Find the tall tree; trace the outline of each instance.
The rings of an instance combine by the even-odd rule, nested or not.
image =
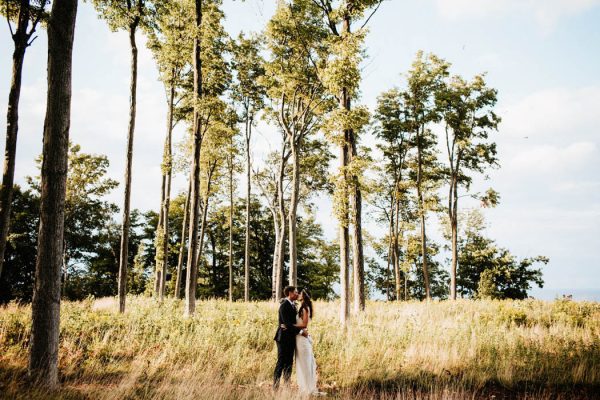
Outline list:
[[[456,275],[458,259],[458,216],[459,186],[469,191],[473,177],[468,173],[483,173],[487,167],[497,165],[496,144],[489,140],[489,134],[497,128],[500,118],[494,113],[493,108],[497,100],[497,91],[486,86],[483,76],[479,75],[474,77],[473,82],[468,82],[458,76],[454,76],[447,84],[443,85],[436,95],[436,100],[442,114],[445,130],[445,138],[448,161],[446,175],[449,183],[448,206],[447,211],[451,227],[451,243],[450,298],[456,300]]]
[[[317,63],[326,58],[326,48],[323,41],[325,37],[318,10],[312,3],[299,0],[287,2],[279,2],[273,19],[269,21],[266,34],[268,47],[272,57],[266,65],[268,92],[273,104],[270,113],[286,136],[288,146],[291,154],[292,174],[291,191],[287,217],[288,221],[289,265],[289,284],[297,285],[297,219],[300,191],[302,147],[308,135],[317,131],[322,121],[322,117],[329,107],[328,97],[317,74]]]
[[[383,1],[379,0],[314,0],[313,2],[321,11],[324,19],[323,23],[329,32],[332,59],[325,70],[322,78],[331,94],[338,100],[339,110],[333,117],[338,128],[338,133],[334,140],[340,147],[340,169],[337,179],[336,207],[339,221],[341,298],[340,320],[342,324],[346,323],[349,311],[349,222],[352,222],[353,232],[352,236],[354,304],[355,311],[363,310],[365,305],[364,272],[364,258],[362,228],[362,208],[361,175],[364,168],[364,162],[358,154],[357,139],[359,132],[368,121],[368,114],[364,107],[352,108],[352,102],[358,100],[360,81],[360,63],[362,59],[362,47],[364,39],[364,28]],[[353,33],[352,24],[362,20],[361,26]]]
[[[35,286],[32,303],[32,319],[29,364],[29,374],[37,383],[52,388],[58,384],[58,357],[60,322],[60,279],[63,260],[64,220],[64,208],[66,189],[71,100],[72,55],[77,7],[77,0],[54,0],[48,25],[48,81],[47,104],[43,140],[43,159],[41,179],[40,223],[37,252]]]
[[[194,27],[193,64],[194,75],[193,108],[194,106],[193,118],[192,157],[190,179],[191,183],[190,198],[189,224],[188,233],[189,241],[186,274],[185,306],[184,313],[187,316],[194,314],[195,310],[197,277],[198,237],[199,215],[200,183],[200,158],[202,142],[201,109],[201,99],[203,94],[202,77],[201,38],[199,37],[202,26],[202,8],[203,0],[195,0],[194,5]]]
[[[191,51],[185,28],[189,27],[188,16],[185,9],[180,2],[170,2],[166,3],[157,3],[156,11],[149,34],[148,46],[153,52],[158,65],[160,78],[164,85],[167,96],[167,125],[161,170],[161,208],[155,242],[156,252],[155,293],[160,300],[165,296],[166,278],[168,268],[169,252],[169,210],[172,173],[172,135],[174,127],[183,117],[176,107],[182,96],[179,90],[189,66],[188,59],[180,56]]]
[[[182,293],[182,285],[184,281],[183,272],[183,261],[185,253],[186,245],[186,231],[188,227],[188,223],[187,223],[189,215],[190,205],[191,186],[192,184],[190,180],[186,194],[186,199],[184,207],[181,228],[181,237],[179,245],[179,250],[177,266],[176,270],[175,293],[175,297],[179,299],[183,298]]]
[[[198,267],[201,261],[208,203],[212,189],[212,182],[221,172],[223,157],[219,152],[225,149],[224,143],[228,142],[231,130],[227,122],[226,105],[221,97],[229,87],[231,80],[231,72],[225,57],[228,48],[229,38],[222,25],[224,17],[220,0],[196,0],[192,9],[187,12],[195,16],[193,24],[194,40],[194,89],[191,101],[194,110],[192,125],[193,129],[192,148],[191,178],[192,183],[189,224],[189,246],[186,276],[186,300],[185,313],[190,316],[195,310],[195,300],[198,275]],[[210,135],[210,144],[204,151],[204,139]],[[200,203],[203,199],[202,214],[200,216]],[[208,169],[201,174],[202,167]],[[226,132],[227,136],[218,136]]]
[[[406,108],[408,129],[412,132],[414,146],[416,150],[416,158],[412,163],[418,201],[418,209],[420,221],[421,257],[425,295],[427,300],[431,299],[428,265],[426,223],[427,213],[434,203],[435,195],[428,196],[434,192],[435,185],[439,180],[439,169],[437,165],[436,145],[437,140],[430,128],[431,123],[439,122],[441,117],[435,102],[435,94],[443,84],[443,80],[448,74],[448,64],[443,60],[433,55],[426,56],[420,51],[412,65],[408,75],[407,89],[404,93],[404,100]]]
[[[395,297],[398,302],[402,297],[402,271],[400,265],[400,246],[403,230],[401,226],[403,221],[402,215],[406,215],[408,208],[408,189],[411,183],[408,181],[407,160],[409,154],[411,138],[406,121],[406,109],[402,92],[395,88],[381,94],[377,100],[377,107],[375,117],[378,123],[375,135],[383,142],[377,146],[381,151],[384,159],[381,170],[381,182],[380,186],[383,190],[384,204],[381,208],[384,212],[389,225],[388,262],[393,265],[395,286]]]
[[[22,77],[22,73],[26,50],[33,42],[37,38],[33,36],[41,20],[47,18],[45,10],[47,0],[13,0],[4,2],[0,6],[0,13],[5,15],[14,45],[11,81],[8,101],[6,138],[2,182],[0,189],[0,278],[2,274],[7,238],[10,226],[11,205],[15,171],[19,113],[19,105]],[[16,24],[13,30],[13,20]]]
[[[138,51],[136,41],[136,33],[139,28],[145,26],[152,11],[152,4],[147,0],[91,0],[102,18],[106,20],[112,31],[124,30],[128,32],[131,55],[130,104],[127,142],[126,151],[126,165],[124,177],[124,197],[122,213],[121,247],[119,261],[119,277],[118,282],[119,310],[122,314],[125,310],[127,285],[128,252],[129,244],[130,206],[132,171],[133,143],[135,130],[138,62]]]
[[[250,146],[252,134],[252,129],[257,113],[264,107],[265,87],[261,84],[265,73],[264,62],[260,54],[261,49],[259,37],[247,38],[241,33],[233,46],[233,67],[237,73],[237,81],[233,88],[233,97],[240,105],[241,113],[240,117],[244,124],[244,130],[246,161],[246,238],[244,262],[244,300],[249,302],[250,294],[250,269],[249,262],[250,234],[249,230],[250,222],[251,182],[251,151]]]

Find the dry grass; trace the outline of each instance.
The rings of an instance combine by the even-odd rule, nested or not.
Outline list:
[[[311,333],[314,337],[321,389],[334,398],[396,399],[539,398],[593,398],[595,391],[600,392],[600,303],[521,301],[458,301],[438,303],[369,303],[365,313],[353,319],[346,330],[337,324],[337,303],[317,303]],[[112,299],[62,304],[60,365],[62,385],[58,393],[36,392],[27,385],[26,371],[30,308],[13,305],[0,309],[0,398],[183,399],[241,399],[298,398],[294,388],[272,393],[270,383],[276,353],[273,338],[276,322],[276,305],[268,302],[233,303],[217,300],[199,302],[195,318],[182,318],[182,303],[170,299],[159,305],[149,298],[128,298],[128,312],[123,315],[116,314],[116,302]]]

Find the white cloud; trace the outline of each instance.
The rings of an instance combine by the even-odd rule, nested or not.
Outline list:
[[[600,103],[600,86],[592,86],[585,88],[574,89],[560,88],[548,89],[533,93],[514,103],[502,108],[500,112],[503,119],[500,129],[503,136],[537,138],[549,138],[555,134],[557,139],[571,141],[576,137],[596,138],[600,136],[600,114],[598,110]]]
[[[552,31],[561,19],[579,14],[600,4],[600,0],[480,0],[436,0],[436,4],[438,11],[442,17],[449,19],[474,18],[483,18],[497,16],[503,16],[513,14],[528,15],[533,18],[542,32],[546,34]]]
[[[509,163],[508,168],[515,171],[527,171],[530,173],[571,172],[576,171],[583,167],[595,156],[596,150],[596,144],[591,142],[577,142],[564,147],[549,145],[536,146],[528,150],[518,153]]]

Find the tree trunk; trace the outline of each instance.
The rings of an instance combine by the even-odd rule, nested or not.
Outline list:
[[[251,180],[251,170],[250,149],[251,129],[252,121],[247,116],[245,130],[246,148],[246,175],[247,179],[246,204],[245,240],[244,263],[245,263],[244,272],[245,276],[244,283],[244,298],[245,302],[248,302],[250,298],[250,270],[249,263],[250,241],[250,232],[249,228],[250,222]]]
[[[127,288],[128,252],[129,240],[130,218],[130,208],[132,161],[136,111],[137,73],[137,59],[138,53],[135,36],[137,23],[133,23],[130,27],[129,31],[129,35],[131,50],[131,71],[130,94],[130,108],[129,123],[126,155],[125,184],[123,214],[119,268],[118,297],[119,295],[119,312],[124,314]]]
[[[191,192],[189,231],[189,247],[187,265],[186,294],[184,315],[188,316],[193,315],[195,311],[197,276],[197,268],[198,234],[200,181],[200,157],[202,140],[199,101],[202,96],[202,71],[200,41],[197,34],[194,39],[194,91],[195,95],[194,114],[194,119],[191,178],[192,183]],[[202,22],[202,0],[195,0],[196,27],[199,32]]]
[[[399,219],[400,209],[399,211],[400,203],[397,198],[394,200],[395,204],[395,215],[393,235],[393,258],[395,278],[395,285],[396,301],[401,301],[402,283],[400,264],[399,243]]]
[[[275,298],[276,302],[279,302],[283,295],[284,264],[285,250],[286,232],[287,228],[286,223],[286,216],[284,190],[284,185],[285,168],[287,159],[285,155],[285,144],[284,142],[280,163],[279,174],[277,183],[278,197],[278,204],[279,220],[280,224],[279,229],[279,240],[277,244],[276,252],[277,266],[275,291]]]
[[[207,214],[209,207],[209,202],[211,194],[212,178],[217,165],[215,161],[210,167],[207,178],[207,186],[206,193],[204,199],[204,203],[201,212],[201,219],[198,250],[196,270],[199,271],[200,263],[202,259],[204,246],[204,240],[206,229],[206,224]]]
[[[394,227],[393,229],[394,221],[394,210],[393,206],[394,200],[392,197],[389,217],[388,236],[388,248],[387,259],[386,282],[386,300],[389,302],[391,299],[390,287],[391,285],[391,267],[393,264],[393,256],[394,258],[393,249],[393,241]]]
[[[290,198],[290,203],[288,213],[288,224],[289,265],[289,285],[293,286],[297,286],[297,211],[299,198],[300,182],[300,174],[299,153],[294,143],[290,143],[291,148],[292,166],[292,190]]]
[[[350,198],[353,232],[352,236],[353,256],[354,300],[354,311],[357,313],[365,309],[364,265],[363,241],[362,236],[362,195],[358,176],[353,174],[351,178],[352,180]],[[350,157],[352,161],[357,155],[356,136],[351,129],[349,133],[350,142],[349,147],[351,152]],[[350,101],[347,106],[350,107]]]
[[[452,188],[451,193],[450,216],[451,230],[452,252],[451,270],[450,299],[452,300],[456,300],[456,279],[458,258],[457,237],[457,228],[458,230],[457,221],[458,223],[457,206],[458,199],[457,188],[458,178],[453,175],[451,184]]]
[[[417,188],[420,214],[421,232],[422,263],[423,274],[424,278],[424,286],[427,301],[431,299],[429,278],[427,262],[427,242],[425,222],[426,218],[426,212],[423,193],[422,192],[422,177],[423,173],[422,168],[422,159],[421,136],[417,130],[417,161],[418,165],[417,184]]]
[[[156,255],[155,256],[155,263],[154,286],[154,296],[159,299],[160,295],[160,286],[162,279],[162,241],[164,237],[163,232],[163,208],[165,196],[166,188],[166,176],[163,171],[161,175],[161,199],[160,203],[157,227],[156,233],[155,248]],[[163,161],[164,163],[164,156]]]
[[[277,279],[278,257],[278,250],[280,239],[280,229],[279,216],[277,211],[274,207],[270,207],[274,223],[275,239],[274,249],[273,253],[272,272],[272,294],[271,299],[276,301],[277,285]]]
[[[44,123],[43,146],[43,158],[41,174],[40,220],[37,251],[35,281],[32,305],[32,319],[29,364],[29,374],[37,384],[51,388],[58,385],[58,359],[60,320],[60,275],[63,262],[64,216],[68,162],[68,153],[71,99],[72,53],[77,7],[77,0],[54,0],[48,25],[48,84],[46,118]]]
[[[229,157],[229,194],[230,198],[228,223],[229,225],[229,245],[228,268],[229,278],[228,293],[229,301],[232,302],[233,300],[233,211],[234,207],[233,184],[233,135],[231,138],[231,151]]]
[[[162,213],[162,232],[163,236],[162,245],[161,279],[160,286],[160,300],[162,301],[165,295],[166,285],[166,276],[168,271],[169,243],[169,218],[170,196],[171,187],[172,167],[171,156],[172,158],[172,147],[173,115],[175,91],[175,86],[171,84],[169,99],[167,134],[165,144],[165,151],[162,168],[166,187],[163,197],[161,215]],[[173,76],[175,74],[173,70]]]
[[[343,214],[340,219],[340,272],[340,323],[344,326],[349,315],[349,239],[348,216],[348,211],[345,209],[348,196],[347,188],[348,178],[346,170],[349,162],[349,154],[348,143],[349,139],[347,129],[344,133],[344,140],[340,148],[340,160],[343,173],[342,193],[343,199]],[[345,107],[346,102],[349,101],[346,89],[343,89],[341,99],[341,106]]]
[[[182,271],[183,261],[185,250],[186,230],[189,211],[190,199],[191,185],[191,181],[188,186],[188,189],[186,197],[186,201],[184,206],[182,226],[181,235],[181,239],[179,252],[177,270],[177,275],[175,287],[175,297],[179,299],[182,298],[181,288],[182,282]]]
[[[15,46],[13,54],[12,72],[11,83],[8,102],[5,153],[2,180],[2,185],[0,188],[0,278],[2,275],[4,257],[10,224],[10,216],[12,200],[16,159],[16,151],[18,131],[18,116],[22,77],[22,72],[26,49],[28,45],[28,38],[27,29],[29,22],[29,0],[21,1],[17,27],[13,38]]]

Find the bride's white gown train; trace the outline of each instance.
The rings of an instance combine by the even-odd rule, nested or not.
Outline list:
[[[296,372],[298,385],[301,392],[307,394],[318,394],[317,384],[316,363],[314,356],[312,342],[312,338],[300,335],[296,335],[296,342],[295,354],[296,362]],[[297,324],[301,324],[302,320],[298,315],[297,320]]]

